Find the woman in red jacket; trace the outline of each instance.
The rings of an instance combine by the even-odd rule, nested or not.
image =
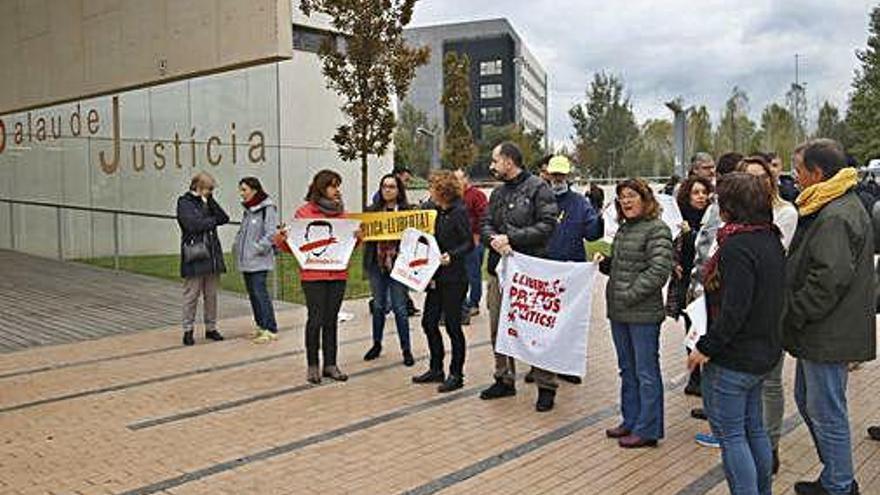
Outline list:
[[[322,376],[338,381],[346,381],[349,377],[337,367],[337,320],[344,294],[348,275],[347,270],[335,271],[304,269],[300,268],[300,278],[307,305],[307,318],[305,336],[305,342],[308,370],[307,380],[314,384],[320,384]],[[297,209],[294,218],[299,219],[332,218],[343,218],[345,214],[340,187],[342,180],[339,174],[330,170],[322,170],[314,176],[305,199],[306,203]],[[286,242],[280,242],[279,246],[282,250],[290,252]],[[323,356],[323,371],[319,363],[319,347]],[[287,234],[284,230],[278,238],[285,239]]]

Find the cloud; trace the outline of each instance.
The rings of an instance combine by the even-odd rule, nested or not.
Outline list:
[[[614,2],[595,0],[541,0],[525,1],[481,0],[420,0],[415,9],[414,26],[506,16],[548,72],[550,84],[550,137],[554,143],[566,139],[572,132],[567,110],[582,99],[591,74],[603,70],[622,76],[639,119],[669,116],[663,102],[680,95],[688,105],[706,104],[716,121],[733,85],[743,87],[750,96],[752,117],[757,119],[763,107],[773,102],[781,102],[794,79],[794,55],[801,54],[800,79],[807,84],[807,98],[813,113],[826,98],[839,106],[845,106],[853,72],[859,66],[854,51],[866,46],[868,15],[876,0],[847,0],[841,3],[824,0],[756,0],[748,3],[731,0],[621,0]]]

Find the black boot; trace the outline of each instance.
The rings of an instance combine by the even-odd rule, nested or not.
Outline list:
[[[517,393],[514,385],[504,383],[500,378],[496,378],[496,382],[491,386],[481,392],[480,397],[483,400],[489,400],[513,396]]]
[[[578,385],[582,384],[582,378],[576,375],[556,374],[559,379],[569,383]]]
[[[547,412],[553,409],[556,391],[551,389],[539,389],[538,398],[536,404],[536,412]]]
[[[794,490],[797,495],[828,495],[829,493],[823,486],[819,480],[811,482],[797,482],[794,486]],[[858,484],[854,479],[849,492],[849,495],[859,495],[860,493]]]
[[[445,380],[445,373],[441,370],[428,370],[428,371],[418,376],[412,377],[412,382],[417,384],[434,383],[443,383]]]
[[[214,330],[206,332],[206,338],[211,340],[214,341],[223,341],[224,337],[216,330]]]
[[[447,379],[443,383],[438,386],[438,392],[443,393],[451,392],[455,390],[461,389],[463,386],[463,377],[455,375],[449,375]]]
[[[183,345],[188,346],[193,346],[194,342],[193,331],[186,331],[183,335]]]
[[[373,360],[379,357],[381,353],[382,347],[380,343],[374,342],[372,346],[363,357],[364,360],[367,361]]]
[[[871,439],[876,441],[880,441],[880,426],[872,426],[867,429],[868,434]]]
[[[406,367],[410,367],[414,365],[415,361],[411,351],[409,350],[404,350],[402,351],[403,359],[403,363]]]

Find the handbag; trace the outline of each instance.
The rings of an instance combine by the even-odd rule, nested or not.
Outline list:
[[[191,263],[200,261],[210,259],[210,252],[207,245],[206,234],[202,234],[201,238],[197,237],[184,242],[183,247],[183,259],[184,263]]]

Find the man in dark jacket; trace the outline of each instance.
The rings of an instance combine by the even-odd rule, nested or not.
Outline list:
[[[796,201],[801,218],[791,245],[786,277],[786,309],[783,320],[783,341],[785,349],[797,359],[795,386],[795,399],[800,413],[808,426],[824,467],[818,481],[797,483],[794,490],[799,494],[854,494],[859,492],[854,476],[846,393],[849,363],[873,360],[876,353],[876,335],[873,293],[873,236],[868,215],[853,190],[857,181],[857,170],[845,167],[845,157],[839,144],[833,140],[819,139],[799,147],[795,154],[795,165],[801,192]]]
[[[212,196],[216,181],[207,173],[198,173],[192,179],[189,191],[180,197],[177,202],[177,220],[181,230],[181,258],[180,271],[184,281],[183,322],[184,335],[183,340],[184,345],[190,346],[194,344],[193,331],[199,296],[204,296],[203,314],[207,338],[216,341],[224,340],[217,328],[217,293],[220,283],[220,274],[227,272],[216,227],[230,222],[228,216]]]
[[[508,255],[513,251],[537,257],[546,257],[546,246],[556,226],[558,210],[554,195],[546,182],[524,170],[521,150],[514,144],[507,142],[497,145],[492,153],[491,174],[504,183],[492,192],[487,213],[482,221],[482,242],[489,247],[488,266],[487,304],[489,309],[491,337],[494,349],[501,303],[501,291],[496,270],[502,256]],[[495,383],[481,393],[481,398],[487,400],[515,395],[515,367],[513,358],[495,353]],[[557,385],[554,373],[536,368],[534,375],[538,384],[539,394],[536,409],[541,412],[552,409]]]

